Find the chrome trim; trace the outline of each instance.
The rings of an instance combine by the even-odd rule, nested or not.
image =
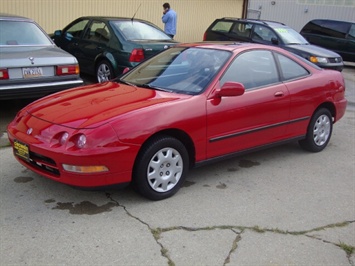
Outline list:
[[[85,83],[81,80],[76,80],[72,81],[68,81],[54,82],[38,83],[28,84],[29,83],[18,85],[10,85],[0,86],[0,91],[3,90],[21,89],[28,88],[32,88],[49,87],[53,87],[67,85],[73,85],[77,84],[79,85]]]

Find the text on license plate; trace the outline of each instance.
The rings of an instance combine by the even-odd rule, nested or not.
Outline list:
[[[28,145],[27,145],[16,140],[14,140],[14,151],[15,155],[27,161],[29,161],[29,150]]]
[[[26,78],[30,78],[43,76],[43,71],[41,67],[37,67],[33,68],[24,68],[22,69],[23,73],[23,77]]]

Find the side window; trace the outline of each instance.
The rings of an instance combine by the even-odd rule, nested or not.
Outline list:
[[[220,81],[222,86],[226,81],[232,81],[242,83],[246,89],[250,89],[262,86],[266,86],[278,82],[279,80],[278,74],[274,58],[271,51],[264,50],[252,50],[244,53],[238,56],[231,64],[225,73]]]
[[[235,22],[230,32],[232,34],[236,35],[240,37],[250,37],[251,29],[252,28],[252,24],[248,23],[240,22]]]
[[[352,25],[348,34],[348,37],[346,38],[353,40],[355,40],[355,24],[352,24]]]
[[[298,78],[303,77],[309,75],[309,72],[304,68],[296,62],[289,58],[280,54],[276,54],[281,67],[281,72],[283,76],[284,80],[289,80]]]
[[[323,31],[326,35],[337,38],[345,38],[348,31],[349,31],[350,25],[349,23],[336,21],[322,21],[321,25],[320,25],[323,29]]]
[[[89,20],[82,20],[69,27],[65,32],[70,34],[74,37],[75,37],[79,38],[81,35],[87,24]]]
[[[269,42],[271,43],[271,39],[274,38],[278,39],[277,38],[276,34],[269,28],[261,25],[255,25],[254,30],[252,35],[252,39],[255,40],[260,40],[264,41]]]
[[[223,32],[228,33],[230,30],[233,24],[233,22],[229,21],[219,21],[212,27],[211,31],[219,32]]]
[[[106,25],[104,22],[97,21],[93,21],[90,26],[89,31],[88,29],[84,37],[84,39],[90,40],[104,43],[109,41],[110,35],[110,34]]]

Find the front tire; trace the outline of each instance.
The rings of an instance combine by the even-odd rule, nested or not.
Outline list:
[[[103,60],[99,62],[96,69],[96,74],[97,82],[102,83],[110,80],[114,78],[114,72],[112,67],[109,61],[105,60]]]
[[[174,195],[181,187],[186,177],[189,166],[189,158],[188,153],[184,145],[177,139],[167,136],[161,136],[152,139],[144,145],[137,158],[133,172],[133,184],[138,193],[151,200],[160,200],[168,198]]]
[[[332,133],[333,123],[332,116],[329,110],[324,108],[321,108],[314,113],[311,120],[307,130],[307,134],[305,139],[299,141],[300,146],[304,149],[308,151],[315,152],[319,152],[323,150],[327,145],[331,137]]]

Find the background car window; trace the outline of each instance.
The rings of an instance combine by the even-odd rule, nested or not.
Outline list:
[[[127,40],[138,40],[142,39],[159,40],[171,40],[171,38],[163,32],[160,30],[151,25],[141,22],[137,21],[133,21],[133,22],[129,20],[130,21],[115,21],[111,23],[112,27],[113,27],[119,30],[124,36]]]
[[[309,72],[307,70],[297,63],[289,58],[284,56],[280,54],[277,54],[277,57],[281,67],[281,72],[283,76],[284,80],[289,80],[298,78],[302,77],[310,75],[309,74]]]
[[[271,39],[274,38],[278,39],[277,38],[276,34],[269,28],[261,25],[256,25],[253,32],[252,37],[253,40],[261,40],[272,43],[271,42]]]
[[[69,27],[66,31],[66,33],[68,33],[72,35],[74,37],[80,37],[87,24],[89,20],[82,20]]]
[[[212,27],[211,31],[223,32],[228,33],[233,25],[233,22],[229,21],[219,21]]]
[[[246,52],[238,56],[231,64],[223,76],[220,82],[222,86],[225,82],[230,81],[239,82],[244,85],[245,89],[249,89],[262,86],[266,86],[275,83],[279,81],[279,79],[275,61],[271,52],[264,50],[255,50]]]
[[[350,39],[354,40],[355,38],[355,24],[351,24],[353,25],[351,27],[347,38]]]
[[[28,22],[17,21],[0,21],[0,45],[53,45],[48,38],[36,24]]]
[[[92,41],[103,42],[108,42],[110,37],[110,34],[106,25],[104,22],[97,21],[93,21],[90,26],[88,30],[86,32],[84,37],[82,38],[87,39]]]
[[[295,44],[308,44],[308,42],[303,36],[293,29],[288,27],[276,27],[278,28],[273,28],[278,34],[279,36],[286,45]]]
[[[345,22],[335,21],[331,21],[323,20],[325,21],[320,21],[322,22],[318,25],[322,28],[322,31],[325,35],[333,37],[341,38],[345,38],[346,35],[349,30],[350,24]]]
[[[234,34],[238,36],[245,37],[249,37],[251,32],[252,24],[248,23],[236,22],[233,26],[230,33]]]

